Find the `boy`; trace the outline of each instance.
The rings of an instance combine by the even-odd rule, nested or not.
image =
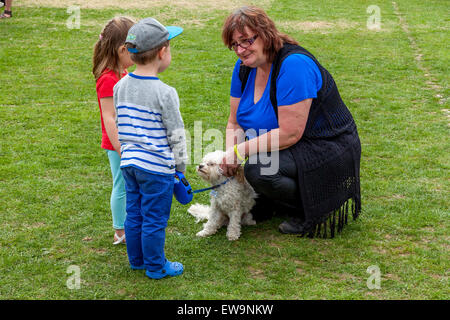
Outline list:
[[[165,232],[172,202],[175,169],[184,173],[186,164],[187,155],[183,121],[179,109],[179,100],[176,90],[158,79],[158,73],[162,72],[170,65],[171,57],[169,40],[182,33],[183,29],[179,27],[165,27],[154,18],[146,18],[131,27],[127,36],[126,43],[131,59],[136,65],[136,70],[123,78],[114,86],[114,103],[116,110],[119,140],[121,145],[121,169],[126,183],[127,213],[125,224],[125,230],[128,259],[132,269],[146,269],[146,274],[149,278],[158,279],[168,276],[176,276],[183,273],[182,263],[168,261],[164,254]]]

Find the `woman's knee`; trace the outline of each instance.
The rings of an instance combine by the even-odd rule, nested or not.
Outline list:
[[[257,165],[252,165],[246,164],[244,168],[244,175],[247,181],[253,186],[259,179],[259,175]]]
[[[254,188],[257,193],[270,194],[274,187],[278,185],[277,181],[279,180],[279,174],[271,175],[267,175],[261,174],[261,169],[259,165],[246,165],[244,172],[246,178],[250,185]]]
[[[275,174],[270,175],[262,174],[259,165],[246,165],[244,171],[246,179],[253,188],[258,194],[262,194],[266,196],[271,199],[281,200],[291,202],[298,198],[298,188],[296,180],[290,177],[284,175],[279,171]]]

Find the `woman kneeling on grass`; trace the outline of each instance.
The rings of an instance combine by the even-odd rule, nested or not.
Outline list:
[[[336,225],[339,232],[346,223],[350,198],[353,217],[357,217],[361,209],[359,176],[361,147],[356,125],[350,112],[342,100],[332,76],[307,50],[299,46],[295,40],[277,30],[274,23],[261,8],[251,6],[238,9],[226,19],[223,29],[222,38],[227,47],[234,50],[238,58],[233,71],[230,94],[230,113],[227,125],[226,143],[227,151],[221,166],[225,176],[232,176],[245,159],[245,176],[258,194],[257,203],[252,212],[256,220],[271,218],[274,212],[288,215],[290,219],[280,224],[279,229],[282,233],[327,236],[327,229],[333,238]]]

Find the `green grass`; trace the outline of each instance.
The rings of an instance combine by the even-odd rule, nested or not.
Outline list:
[[[140,271],[130,271],[124,246],[112,246],[112,223],[109,208],[111,181],[108,159],[100,146],[100,122],[93,77],[90,72],[92,48],[104,23],[115,15],[129,15],[139,18],[154,16],[166,24],[182,25],[186,31],[172,43],[173,63],[160,78],[178,90],[185,126],[193,136],[195,121],[202,121],[202,128],[224,130],[228,114],[229,85],[235,55],[223,46],[220,37],[222,24],[229,11],[216,9],[192,9],[173,6],[145,9],[81,9],[81,29],[68,29],[65,24],[69,15],[64,8],[45,8],[14,6],[14,18],[0,22],[0,199],[0,299],[449,299],[449,221],[450,197],[449,152],[449,119],[443,109],[450,109],[447,100],[441,101],[436,95],[448,97],[449,53],[446,43],[449,27],[447,1],[396,0],[412,36],[423,55],[422,63],[441,88],[429,88],[425,74],[414,58],[416,53],[395,12],[391,1],[380,1],[382,29],[378,32],[366,30],[368,1],[303,1],[282,0],[269,3],[265,8],[271,17],[315,55],[336,79],[341,95],[353,114],[357,124],[362,144],[361,178],[362,214],[333,239],[311,239],[282,235],[276,230],[281,218],[244,228],[242,238],[236,242],[226,241],[225,230],[205,240],[194,236],[201,228],[186,211],[187,207],[174,202],[167,231],[166,256],[185,264],[184,276],[152,282]],[[69,290],[66,285],[69,265],[78,265],[81,271],[81,289]],[[294,24],[301,21],[325,21],[342,27],[300,31]],[[375,264],[381,270],[381,290],[368,289],[366,282],[370,275],[365,270]],[[193,162],[186,172],[195,189],[206,185],[196,177]],[[208,203],[207,194],[200,194],[194,201]],[[202,148],[212,142],[204,139]]]

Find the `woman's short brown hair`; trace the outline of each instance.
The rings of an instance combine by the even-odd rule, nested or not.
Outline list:
[[[264,50],[269,62],[273,62],[278,51],[282,48],[284,43],[299,44],[294,39],[287,35],[278,31],[273,21],[268,16],[265,11],[255,6],[246,6],[238,9],[231,13],[225,21],[223,28],[222,37],[224,44],[230,49],[232,48],[233,36],[235,30],[245,35],[245,27],[247,27],[258,35],[262,40],[264,44]]]
[[[169,45],[169,40],[168,40],[157,47],[147,51],[140,53],[131,53],[130,51],[130,56],[131,60],[137,64],[145,65],[153,61],[156,57],[159,51],[164,47],[170,46]],[[126,48],[133,48],[136,46],[129,43],[126,43]]]

